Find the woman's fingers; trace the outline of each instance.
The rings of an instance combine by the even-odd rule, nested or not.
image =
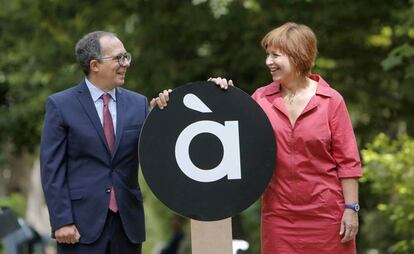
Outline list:
[[[213,82],[214,83],[219,86],[223,89],[227,90],[228,88],[228,86],[233,86],[233,82],[232,80],[228,80],[225,78],[218,77],[216,78],[212,78],[210,77],[207,81]]]
[[[342,243],[349,241],[355,238],[357,234],[358,230],[358,226],[353,224],[347,224],[343,223],[343,231],[341,225],[341,230],[342,234],[344,234],[341,240]]]

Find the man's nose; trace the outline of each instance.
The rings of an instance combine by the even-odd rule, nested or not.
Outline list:
[[[128,68],[130,66],[130,62],[129,61],[125,61],[120,65],[123,67]]]

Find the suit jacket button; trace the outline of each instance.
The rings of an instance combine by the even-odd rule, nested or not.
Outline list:
[[[105,193],[110,193],[111,191],[110,187],[109,189],[108,187],[105,191],[107,192]]]

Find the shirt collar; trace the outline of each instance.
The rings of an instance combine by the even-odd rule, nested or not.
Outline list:
[[[308,77],[315,81],[319,83],[318,84],[316,92],[317,95],[321,95],[323,96],[330,97],[332,96],[332,92],[329,85],[323,78],[318,75],[313,74]],[[268,96],[271,95],[276,94],[281,92],[281,87],[280,82],[274,82],[267,86],[265,92],[264,90],[264,94]]]
[[[92,98],[94,102],[101,98],[102,95],[106,93],[110,95],[115,102],[116,100],[116,88],[113,89],[108,92],[105,92],[100,89],[95,85],[92,83],[85,77],[85,82],[90,92]]]

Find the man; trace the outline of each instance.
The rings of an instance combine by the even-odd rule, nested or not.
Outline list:
[[[114,33],[98,31],[86,35],[76,44],[76,57],[86,76],[77,86],[52,95],[47,99],[45,119],[40,151],[42,183],[50,215],[52,232],[58,243],[58,253],[91,253],[95,254],[114,253],[126,254],[133,253],[141,253],[141,245],[145,238],[144,216],[141,191],[138,182],[138,139],[143,122],[148,113],[147,99],[140,94],[121,88],[124,83],[125,75],[131,61],[131,56]]]

